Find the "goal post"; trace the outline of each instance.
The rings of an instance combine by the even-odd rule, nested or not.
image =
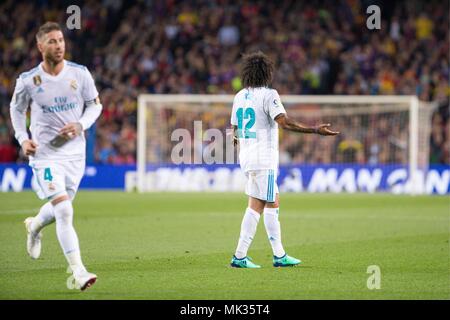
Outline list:
[[[300,122],[311,124],[328,122],[332,124],[332,128],[342,133],[338,138],[315,137],[287,132],[280,132],[280,167],[290,170],[297,166],[304,177],[296,190],[313,192],[366,191],[372,192],[377,191],[398,193],[421,194],[424,190],[423,176],[428,168],[429,140],[432,112],[436,106],[431,103],[422,102],[415,96],[287,95],[282,95],[281,100],[289,115]],[[167,171],[193,169],[189,165],[200,167],[206,172],[214,165],[204,159],[199,162],[191,160],[204,157],[204,151],[196,151],[205,145],[204,136],[207,129],[213,129],[224,134],[223,140],[227,140],[226,129],[230,127],[229,122],[234,95],[141,94],[138,98],[138,118],[136,187],[139,192],[156,191],[165,191],[167,186],[162,180],[167,179],[172,180]],[[366,187],[364,177],[359,177],[358,173],[373,175],[371,179],[376,180],[377,168],[382,171],[377,186],[373,188]],[[173,141],[174,132],[178,129],[185,130],[192,141],[184,141],[182,147],[178,140]],[[185,148],[183,157],[188,162],[173,161],[174,148],[190,147],[188,156]],[[352,175],[351,170],[358,170],[353,183],[346,178],[341,178],[344,174]],[[208,191],[208,183],[199,182],[202,186],[194,190]],[[166,176],[159,171],[157,175],[154,170],[165,169]],[[178,190],[174,181],[174,185],[166,190]],[[225,149],[227,142],[220,140]],[[328,186],[320,179],[329,181]],[[190,191],[188,187],[179,189]],[[233,165],[237,166],[236,156]]]

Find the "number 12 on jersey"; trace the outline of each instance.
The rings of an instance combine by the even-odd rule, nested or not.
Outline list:
[[[254,131],[250,131],[250,130],[254,125],[256,120],[256,116],[255,111],[253,108],[239,108],[236,113],[237,118],[238,122],[238,137],[240,138],[249,139],[256,138],[256,132]],[[245,125],[245,128],[244,125],[244,119],[248,120]]]

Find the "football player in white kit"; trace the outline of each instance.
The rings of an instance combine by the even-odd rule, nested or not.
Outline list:
[[[243,56],[241,75],[244,89],[237,93],[234,99],[231,120],[231,124],[234,130],[234,144],[240,146],[239,157],[240,166],[247,178],[245,191],[248,196],[248,205],[241,226],[240,236],[236,250],[231,261],[231,266],[238,268],[261,268],[247,256],[247,252],[254,237],[261,214],[264,214],[264,224],[273,252],[273,266],[282,267],[298,265],[301,261],[286,254],[281,241],[281,232],[279,220],[279,193],[276,181],[279,161],[278,138],[278,126],[284,129],[304,133],[311,133],[334,136],[340,133],[329,130],[330,124],[322,124],[315,127],[309,127],[301,124],[289,118],[276,90],[268,88],[272,80],[273,68],[273,63],[262,51]]]
[[[64,36],[59,25],[53,22],[48,22],[41,26],[36,36],[38,48],[42,55],[43,60],[37,67],[21,74],[17,80],[13,97],[10,106],[11,119],[15,132],[15,136],[20,144],[25,155],[29,156],[29,163],[33,171],[33,177],[39,187],[37,193],[40,198],[47,201],[36,216],[27,218],[25,222],[27,233],[27,250],[32,259],[39,258],[41,250],[41,230],[55,220],[57,237],[74,277],[75,287],[84,290],[95,283],[97,276],[87,271],[81,260],[78,238],[73,226],[73,209],[72,202],[84,173],[86,143],[84,133],[98,118],[102,109],[93,78],[86,67],[64,60],[65,50]],[[26,112],[30,106],[31,111],[30,138],[26,126]]]

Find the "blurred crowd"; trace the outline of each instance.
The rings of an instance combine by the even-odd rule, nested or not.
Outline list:
[[[331,138],[326,138],[311,134],[299,134],[286,131],[280,131],[280,164],[287,164],[295,163],[308,164],[327,163],[380,164],[400,164],[407,165],[409,160],[409,117],[408,104],[398,105],[397,112],[386,111],[386,107],[378,104],[356,105],[335,104],[327,105],[327,109],[321,109],[315,104],[299,104],[291,103],[285,105],[292,118],[302,118],[305,124],[332,123],[332,129],[343,128],[338,136]],[[173,104],[164,109],[155,112],[154,116],[158,121],[146,124],[158,128],[148,132],[147,160],[152,163],[170,162],[176,156],[186,159],[177,146],[183,146],[184,150],[188,150],[188,158],[193,162],[195,158],[204,160],[213,159],[225,163],[234,150],[231,146],[230,137],[221,136],[224,139],[212,139],[205,135],[205,130],[213,127],[224,133],[229,127],[229,107],[224,104],[211,104],[208,109],[189,110],[185,105]],[[419,130],[419,165],[426,164],[427,156],[423,138],[428,139],[423,130]],[[449,155],[448,142],[445,147],[440,149],[440,159],[432,159],[432,163],[444,163],[444,155]],[[187,129],[186,136],[179,138],[182,133],[170,136],[178,127]],[[419,119],[431,118],[426,109],[421,109]],[[380,109],[376,112],[367,112],[371,107]],[[222,154],[218,154],[212,149],[226,151]],[[200,121],[196,129],[194,121]],[[204,135],[199,134],[200,125]],[[257,134],[266,134],[266,132],[257,132]],[[439,131],[433,128],[432,133]],[[435,128],[441,128],[435,123]],[[445,139],[450,137],[439,136]]]
[[[121,164],[136,163],[136,119],[137,97],[139,93],[191,93],[232,94],[241,89],[239,74],[239,60],[242,53],[261,49],[275,61],[276,69],[273,85],[281,94],[416,94],[424,101],[435,101],[441,106],[433,116],[430,140],[430,163],[450,163],[448,102],[450,93],[449,78],[449,31],[448,2],[435,0],[425,1],[373,1],[357,0],[261,1],[205,0],[167,1],[149,0],[134,1],[114,0],[92,1],[80,3],[82,30],[66,30],[67,59],[87,66],[95,78],[104,108],[102,115],[94,128],[88,132],[88,162]],[[34,37],[39,25],[48,20],[57,21],[64,26],[70,1],[22,1],[6,0],[0,4],[0,123],[0,162],[24,161],[13,138],[8,109],[16,78],[20,73],[36,66],[41,60]],[[381,30],[369,30],[366,25],[366,7],[375,2],[381,6]],[[289,152],[290,161],[308,162],[319,161],[326,162],[335,160],[323,154],[319,160],[305,152]],[[314,149],[314,141],[306,137],[301,139],[304,146],[300,150]],[[285,154],[293,147],[283,142],[281,152]],[[400,161],[401,156],[389,155],[389,161]],[[364,150],[369,148],[364,140],[358,140]],[[380,121],[380,126],[391,126],[386,121]],[[343,123],[340,131],[345,131],[348,125]],[[362,162],[369,162],[367,155]]]

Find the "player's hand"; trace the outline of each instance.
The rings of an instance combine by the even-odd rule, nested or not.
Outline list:
[[[328,129],[331,125],[331,124],[327,123],[329,124],[322,124],[316,127],[316,133],[321,135],[328,136],[333,136],[338,134],[341,132],[336,131],[332,131]]]
[[[77,123],[69,123],[64,126],[60,131],[60,134],[70,139],[81,134],[82,130],[82,127],[80,123],[76,122]]]
[[[38,144],[31,140],[26,140],[22,143],[22,147],[21,145],[23,151],[26,156],[35,155],[36,149],[37,151]]]
[[[233,145],[236,147],[238,145],[239,139],[235,136],[233,134],[232,140],[233,138]]]
[[[233,144],[233,145],[235,148],[238,144],[239,140],[236,134],[237,134],[237,126],[232,126],[232,131],[233,129],[232,133],[231,130],[227,130],[227,131],[226,135],[231,137]]]

